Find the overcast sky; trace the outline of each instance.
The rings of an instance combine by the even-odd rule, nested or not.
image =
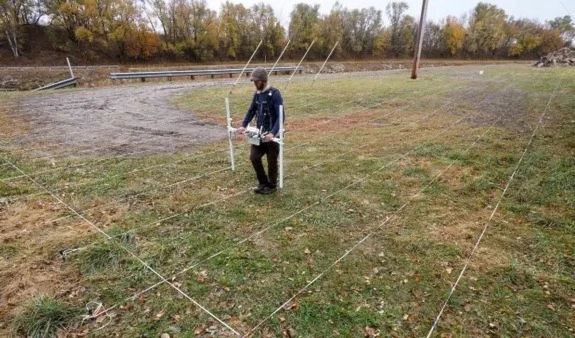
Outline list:
[[[516,17],[535,19],[542,21],[549,20],[559,16],[570,15],[575,12],[575,0],[482,0],[485,2],[492,3],[505,10],[507,14]],[[287,26],[289,19],[289,15],[296,3],[305,2],[309,4],[320,4],[320,13],[324,14],[329,13],[336,1],[332,0],[300,1],[302,0],[276,0],[272,1],[252,0],[230,0],[231,2],[244,4],[244,6],[249,7],[256,3],[260,3],[271,4],[274,9],[275,13],[280,19],[283,25]],[[428,18],[437,21],[449,15],[453,15],[459,17],[463,14],[468,13],[480,0],[429,0]],[[372,0],[340,0],[339,2],[345,7],[350,9],[357,8],[366,8],[372,6],[382,11],[385,17],[385,6],[392,1]],[[409,14],[419,18],[420,15],[422,0],[403,0],[409,4]],[[219,11],[221,5],[226,0],[209,0],[208,3],[211,8]],[[387,24],[387,18],[383,21]]]

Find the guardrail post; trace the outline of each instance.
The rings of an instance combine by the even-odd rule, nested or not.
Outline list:
[[[145,77],[141,77],[141,82],[145,82],[146,80],[146,78]]]

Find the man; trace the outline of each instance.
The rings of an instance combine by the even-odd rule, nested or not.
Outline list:
[[[279,132],[279,116],[280,108],[283,104],[283,99],[278,89],[268,86],[268,75],[265,69],[261,68],[256,68],[252,73],[250,80],[254,82],[256,90],[249,108],[242,123],[242,127],[237,129],[238,133],[245,134],[246,128],[252,119],[256,117],[257,128],[266,136],[259,145],[251,144],[250,155],[250,160],[254,168],[259,184],[254,192],[260,194],[271,194],[276,190],[278,171],[278,166],[279,144],[272,140]],[[266,154],[268,165],[268,173],[267,176],[262,163],[262,157]]]

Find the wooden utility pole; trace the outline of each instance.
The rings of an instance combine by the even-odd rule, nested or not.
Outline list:
[[[424,35],[425,25],[428,1],[427,0],[423,0],[422,9],[417,38],[417,42],[416,49],[414,52],[414,61],[412,71],[411,79],[417,79],[417,77],[422,48],[423,39]]]

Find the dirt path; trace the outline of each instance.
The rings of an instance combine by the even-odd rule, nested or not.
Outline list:
[[[214,85],[210,83],[168,83],[144,85],[119,86],[93,89],[86,89],[57,93],[48,93],[31,96],[22,101],[17,115],[29,124],[32,133],[25,137],[21,144],[25,147],[40,143],[56,144],[58,153],[67,149],[77,149],[82,156],[121,153],[152,153],[182,151],[190,150],[194,144],[208,142],[226,136],[224,128],[199,121],[194,116],[192,111],[178,109],[170,102],[173,96],[186,92],[192,89]],[[38,147],[31,156],[54,156],[54,149],[45,149]]]

